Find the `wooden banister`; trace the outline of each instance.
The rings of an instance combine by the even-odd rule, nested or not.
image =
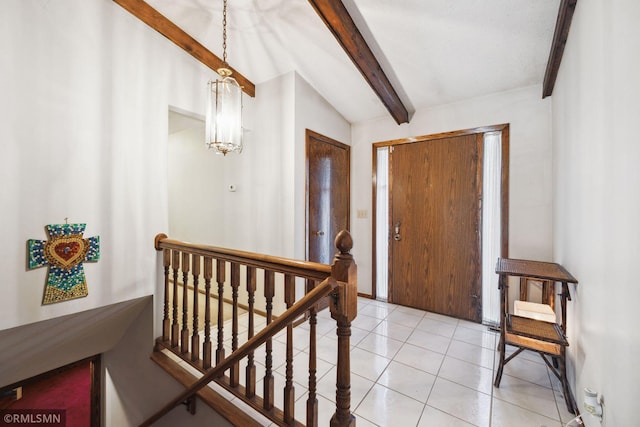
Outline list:
[[[255,335],[235,351],[207,372],[197,381],[141,424],[141,426],[149,426],[182,402],[196,393],[210,382],[242,359],[312,307],[321,299],[340,288],[338,283],[333,277],[329,277],[294,304],[280,316]],[[208,252],[199,254],[209,256]],[[350,418],[354,417],[349,413]],[[348,403],[346,407],[348,413]]]
[[[155,248],[163,254],[158,258],[164,268],[164,303],[162,335],[156,340],[155,353],[172,353],[205,375],[141,425],[148,425],[185,400],[189,408],[195,408],[196,395],[202,396],[205,385],[212,381],[279,426],[303,426],[298,419],[305,419],[304,414],[295,414],[296,390],[294,378],[302,378],[294,365],[294,326],[304,319],[308,320],[308,379],[306,409],[306,426],[318,427],[316,323],[329,321],[318,316],[319,301],[329,295],[331,317],[335,322],[337,338],[337,362],[335,412],[331,420],[331,427],[354,427],[355,419],[350,410],[350,346],[351,324],[356,315],[357,305],[356,265],[350,251],[354,244],[348,231],[341,231],[335,239],[336,254],[332,265],[297,260],[173,240],[162,234],[156,235]],[[263,358],[264,373],[262,390],[256,390],[256,361],[257,357]],[[266,327],[258,333],[255,317],[266,321]],[[275,367],[284,366],[284,378],[274,374]],[[296,287],[307,293],[296,303]],[[264,310],[259,313],[255,308],[256,298]],[[286,326],[286,333],[281,337],[274,335]],[[284,313],[279,313],[281,301],[287,305]],[[284,392],[283,399],[275,398],[279,389]],[[284,337],[286,354],[279,350]],[[204,402],[217,410],[218,403]],[[244,380],[239,375],[243,367],[246,374]],[[238,419],[225,417],[233,424]],[[247,330],[240,331],[240,321]],[[305,290],[299,285],[306,284]]]
[[[193,255],[199,255],[229,262],[235,262],[245,265],[272,271],[282,273],[322,280],[331,274],[331,268],[329,265],[306,261],[302,261],[250,252],[197,244],[193,244],[167,238],[163,233],[155,237],[155,250],[170,249],[177,251],[186,251]]]

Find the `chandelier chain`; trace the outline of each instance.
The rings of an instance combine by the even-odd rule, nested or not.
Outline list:
[[[223,63],[227,65],[227,0],[223,0]]]

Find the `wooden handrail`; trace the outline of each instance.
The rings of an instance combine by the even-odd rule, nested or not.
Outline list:
[[[323,280],[331,274],[331,268],[329,265],[313,262],[296,260],[292,259],[249,252],[198,244],[194,244],[168,238],[165,234],[158,234],[155,239],[155,249],[159,251],[163,249],[170,249],[189,252],[190,254],[210,257],[214,259],[239,263],[248,266],[265,269],[276,272],[290,274],[311,279]]]
[[[201,378],[141,424],[140,427],[149,426],[186,399],[192,396],[214,379],[257,348],[313,306],[321,299],[328,295],[339,286],[337,281],[332,277],[328,277],[300,300],[294,304],[280,316],[222,361],[204,374]],[[170,239],[162,239],[160,245],[167,244],[167,246],[156,246],[157,249],[165,248],[178,249],[184,248],[186,246],[173,247],[174,241],[166,242]],[[238,251],[223,250],[227,252],[242,253]],[[199,254],[211,256],[208,252]],[[205,249],[212,247],[200,246]],[[188,246],[192,251],[194,246]],[[247,262],[244,258],[241,262]]]

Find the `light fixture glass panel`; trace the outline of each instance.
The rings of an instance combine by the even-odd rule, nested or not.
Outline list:
[[[226,155],[226,153],[234,151],[238,153],[242,151],[242,89],[233,77],[227,76],[219,80],[211,80],[208,85],[209,89],[208,92],[206,126],[206,144],[210,149],[215,149],[216,153]]]

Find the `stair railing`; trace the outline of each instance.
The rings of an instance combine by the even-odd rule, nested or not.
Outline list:
[[[163,335],[156,340],[156,351],[167,349],[185,360],[205,374],[200,379],[144,422],[142,425],[150,425],[177,405],[195,396],[198,391],[213,381],[240,398],[278,425],[304,425],[294,419],[295,388],[293,378],[293,325],[305,315],[309,323],[309,379],[306,406],[306,426],[318,426],[318,400],[316,394],[316,340],[317,308],[320,301],[328,296],[332,320],[336,321],[337,345],[336,407],[330,426],[355,426],[355,419],[350,411],[350,326],[357,313],[357,300],[356,265],[350,252],[353,242],[348,232],[342,230],[334,240],[338,251],[331,266],[322,264],[182,242],[158,235],[155,241],[156,249],[163,252],[164,286]],[[274,336],[286,327],[286,365],[283,409],[274,405],[273,346]],[[263,273],[263,291],[265,306],[266,327],[255,334],[255,308],[257,273],[260,269]],[[264,344],[265,354],[262,397],[256,390],[256,350]],[[217,297],[217,347],[215,351],[215,363],[212,367],[213,347],[211,340],[211,296]],[[282,286],[284,299],[287,309],[274,320],[273,305],[277,279]],[[204,324],[198,319],[201,265],[204,266]],[[232,306],[231,325],[231,342],[225,342],[224,319],[223,313],[227,304]],[[246,310],[247,320],[246,342],[240,346],[239,315],[241,309]],[[295,286],[300,279],[310,283],[307,294],[295,303]],[[242,279],[246,285],[246,305],[239,304],[239,290]],[[240,384],[240,363],[246,357],[245,384]],[[224,292],[226,286],[231,288],[232,298],[225,304]],[[215,269],[217,293],[210,292]],[[200,338],[203,333],[205,342],[200,350]],[[231,350],[231,354],[225,358],[225,350]]]

